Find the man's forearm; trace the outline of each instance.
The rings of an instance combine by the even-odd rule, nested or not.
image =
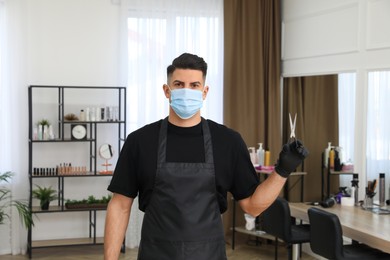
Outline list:
[[[105,224],[104,247],[104,260],[117,260],[120,253],[120,249],[124,239],[130,215],[132,201],[131,199],[130,206],[123,207],[123,201],[116,199],[114,195],[107,207],[107,212]]]
[[[270,176],[259,185],[258,186],[253,194],[249,197],[245,199],[239,201],[241,208],[247,213],[253,216],[257,216],[261,214],[264,210],[270,206],[280,193],[281,190],[286,182],[286,178],[282,177],[274,171]]]
[[[300,140],[296,140],[283,145],[282,151],[279,154],[279,158],[276,163],[275,170],[268,178],[259,185],[253,194],[249,197],[239,201],[241,208],[247,213],[253,216],[257,216],[259,215],[272,204],[279,194],[287,179],[290,175],[303,161],[309,154],[308,150],[305,148]]]

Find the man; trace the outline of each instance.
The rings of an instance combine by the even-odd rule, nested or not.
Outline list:
[[[131,207],[135,197],[139,195],[139,209],[145,212],[142,228],[138,259],[197,260],[214,260],[226,259],[225,245],[221,215],[227,208],[227,191],[231,192],[243,210],[253,216],[257,216],[262,212],[276,199],[288,176],[303,160],[306,155],[295,149],[297,144],[304,149],[299,142],[285,145],[280,155],[276,169],[266,180],[259,185],[258,179],[250,159],[246,144],[238,133],[213,121],[203,119],[199,112],[210,88],[205,85],[207,65],[203,59],[195,55],[185,53],[175,59],[167,69],[167,84],[163,85],[164,94],[171,104],[168,117],[138,129],[129,135],[123,147],[116,166],[114,174],[108,189],[114,193],[107,209],[104,244],[106,260],[117,259],[129,220]]]

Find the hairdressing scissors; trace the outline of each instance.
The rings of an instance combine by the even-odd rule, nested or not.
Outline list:
[[[291,113],[289,113],[290,129],[291,129],[290,138],[290,144],[294,144],[292,143],[296,144],[289,147],[294,147],[294,149],[303,157],[301,158],[305,158],[308,156],[309,152],[303,145],[302,142],[297,139],[296,140],[295,132],[297,115],[295,112],[294,121],[292,119]]]
[[[292,121],[292,118],[290,113],[289,112],[290,127],[291,131],[290,138],[292,141],[296,141],[295,134],[296,122],[297,114],[295,114],[294,121]]]

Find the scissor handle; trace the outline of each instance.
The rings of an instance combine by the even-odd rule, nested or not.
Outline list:
[[[293,139],[295,140],[290,143],[291,144],[295,143],[295,145],[292,145],[293,149],[304,158],[305,158],[309,155],[309,151],[305,148],[301,141],[295,138]]]

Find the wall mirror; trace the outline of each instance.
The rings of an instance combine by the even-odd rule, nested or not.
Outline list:
[[[99,147],[99,156],[106,161],[105,162],[105,163],[101,165],[105,168],[100,171],[100,174],[111,174],[114,172],[111,170],[109,170],[109,166],[113,165],[109,163],[108,160],[109,160],[113,157],[114,153],[113,147],[111,144],[105,143]]]
[[[356,72],[349,73],[341,73],[329,75],[323,75],[295,77],[285,77],[283,80],[283,122],[288,122],[288,113],[298,113],[296,133],[297,137],[303,139],[310,152],[310,156],[305,160],[304,171],[308,173],[317,173],[322,170],[322,154],[330,141],[332,146],[339,146],[343,148],[343,163],[354,159],[355,109]],[[324,195],[322,191],[325,187],[322,187],[321,174],[308,174],[305,178],[305,200],[313,201],[322,199]],[[339,186],[350,186],[352,176],[342,176],[342,178],[331,178],[332,186],[337,188],[331,192],[336,192]],[[289,125],[288,123],[283,126],[284,132],[283,134],[286,140],[289,135]],[[292,195],[292,200],[299,200],[298,196],[299,192],[295,188],[295,194]]]

